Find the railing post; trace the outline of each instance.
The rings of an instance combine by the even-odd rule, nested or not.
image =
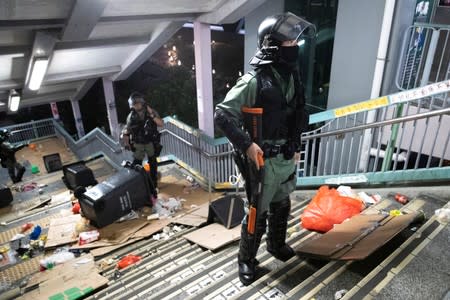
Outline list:
[[[34,137],[34,139],[37,139],[39,137],[38,134],[38,133],[35,122],[33,121],[35,120],[30,121],[32,122],[32,126]]]
[[[433,28],[433,32],[429,46],[422,76],[420,86],[424,86],[428,84],[429,79],[433,62],[439,38],[439,35],[440,31]]]
[[[392,125],[391,135],[386,149],[385,154],[382,165],[381,171],[384,172],[389,170],[391,166],[392,161],[393,153],[398,135],[399,124],[397,123]],[[398,104],[397,109],[396,118],[398,118],[402,116],[403,108],[404,104]]]

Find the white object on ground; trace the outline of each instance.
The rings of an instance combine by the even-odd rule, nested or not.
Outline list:
[[[442,209],[435,210],[435,215],[437,216],[437,220],[441,223],[445,224],[450,222],[450,208],[440,208]]]

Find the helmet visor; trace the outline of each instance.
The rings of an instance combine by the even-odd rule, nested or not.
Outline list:
[[[277,39],[281,41],[289,41],[293,40],[298,41],[301,36],[307,38],[311,38],[315,36],[316,30],[315,25],[289,12],[284,15],[284,18],[279,21],[275,26],[273,34],[277,35]]]

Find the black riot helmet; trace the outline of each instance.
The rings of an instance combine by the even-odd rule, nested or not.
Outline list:
[[[144,97],[144,95],[138,92],[133,92],[130,96],[128,100],[129,105],[130,109],[134,104],[139,103],[146,104]]]
[[[257,52],[250,62],[251,65],[255,66],[272,63],[277,60],[279,48],[284,41],[299,41],[302,37],[307,38],[311,38],[315,36],[316,29],[313,24],[287,11],[286,13],[277,15],[270,16],[263,20],[258,29]]]
[[[10,135],[10,133],[8,129],[4,128],[3,128],[1,129],[0,130],[0,143],[2,143],[8,139]]]

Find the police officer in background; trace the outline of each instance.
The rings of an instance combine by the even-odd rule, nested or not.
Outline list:
[[[2,167],[7,168],[10,177],[13,183],[16,183],[21,181],[26,169],[16,160],[15,155],[16,152],[28,145],[27,143],[22,143],[17,145],[13,145],[8,142],[8,139],[10,135],[9,131],[6,129],[0,129],[0,158]]]
[[[236,149],[247,156],[247,160],[257,165],[258,155],[263,155],[265,162],[262,195],[257,212],[254,234],[249,234],[247,226],[248,214],[244,218],[242,226],[240,245],[238,256],[239,276],[242,283],[247,286],[255,280],[255,269],[258,262],[255,258],[262,236],[266,231],[266,226],[268,222],[267,243],[267,251],[280,260],[286,261],[295,255],[293,249],[285,242],[288,218],[291,206],[289,195],[296,188],[296,163],[299,159],[301,132],[306,130],[309,118],[305,108],[304,92],[298,68],[299,39],[312,38],[315,34],[315,26],[290,12],[268,17],[260,24],[258,31],[257,52],[250,62],[255,70],[241,77],[225,97],[224,101],[216,106],[215,115],[215,123],[224,133]],[[262,143],[256,144],[242,127],[244,122],[242,107],[262,108]]]
[[[133,164],[142,164],[146,154],[150,165],[150,174],[155,187],[157,186],[157,162],[156,160],[160,153],[162,148],[160,141],[160,134],[157,129],[157,127],[162,127],[164,124],[158,113],[147,104],[143,95],[137,92],[133,92],[130,96],[128,100],[131,110],[127,118],[125,127],[122,132],[122,138],[125,148],[129,150],[132,150],[134,159]]]

